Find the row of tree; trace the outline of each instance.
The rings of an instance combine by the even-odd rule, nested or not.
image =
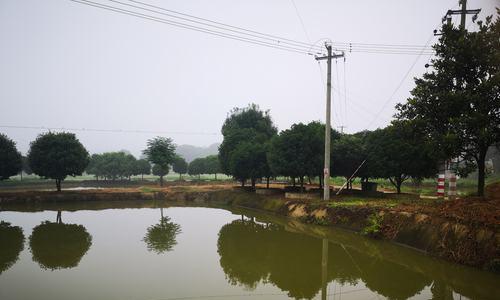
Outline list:
[[[246,180],[250,180],[253,187],[258,179],[265,177],[284,176],[298,179],[302,187],[305,177],[311,178],[318,177],[321,185],[324,162],[324,139],[325,125],[318,122],[293,124],[291,128],[277,133],[268,112],[261,111],[254,103],[243,109],[234,109],[226,120],[222,130],[224,137],[219,156],[225,172],[232,175],[244,184]],[[349,178],[357,171],[356,176],[366,181],[370,178],[385,178],[391,181],[399,193],[403,182],[409,178],[421,179],[436,174],[437,158],[434,153],[431,141],[421,132],[415,123],[404,121],[399,122],[395,121],[389,127],[372,131],[365,131],[350,135],[332,130],[331,175]]]
[[[160,184],[163,185],[163,177],[168,174],[170,169],[179,174],[181,180],[183,174],[188,173],[193,176],[203,174],[214,174],[221,173],[217,156],[211,156],[196,159],[188,165],[184,158],[175,153],[175,146],[170,138],[157,137],[148,141],[147,147],[143,152],[145,158],[137,159],[132,155],[123,151],[89,155],[87,151],[73,133],[54,133],[50,132],[38,136],[36,140],[31,143],[30,149],[27,157],[23,157],[16,148],[15,143],[4,134],[0,134],[0,180],[4,180],[23,171],[28,174],[34,173],[42,177],[56,180],[57,190],[61,189],[61,182],[68,176],[74,176],[81,175],[84,171],[95,176],[97,180],[102,179],[108,180],[129,179],[133,176],[152,174],[160,177]]]
[[[358,175],[365,180],[369,178],[388,178],[400,192],[401,183],[411,177],[417,179],[434,176],[438,167],[448,160],[459,160],[458,174],[464,176],[477,169],[478,173],[478,196],[484,196],[485,174],[485,160],[489,146],[500,145],[500,26],[499,9],[496,18],[487,17],[485,22],[478,21],[479,30],[473,33],[446,23],[442,26],[439,42],[433,46],[436,55],[432,60],[432,70],[415,80],[416,85],[406,103],[397,105],[396,119],[387,128],[345,135],[332,131],[332,157],[331,174],[348,177],[363,163]],[[316,122],[305,124],[296,124],[278,135],[268,111],[261,111],[257,105],[252,104],[245,108],[236,108],[232,110],[222,126],[223,141],[219,153],[222,170],[244,183],[249,179],[254,187],[257,179],[280,175],[295,177],[303,183],[304,176],[322,176],[323,162],[322,154],[324,126]]]

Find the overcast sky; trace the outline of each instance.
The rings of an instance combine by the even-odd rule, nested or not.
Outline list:
[[[321,70],[313,57],[239,42],[99,9],[66,0],[0,0],[0,126],[23,126],[162,131],[176,143],[204,146],[221,141],[220,128],[228,112],[234,107],[242,107],[252,102],[269,111],[279,130],[287,129],[293,123],[320,120],[324,122],[325,106],[324,61]],[[162,7],[237,26],[305,42],[328,38],[335,42],[424,45],[432,37],[431,44],[437,40],[431,34],[449,8],[458,8],[458,0],[358,1],[329,1],[295,0],[299,15],[291,0],[258,0],[164,1],[142,0]],[[430,56],[376,54],[370,53],[346,53],[346,59],[333,64],[334,88],[347,92],[348,99],[333,91],[333,126],[345,125],[349,133],[386,126],[394,113],[394,104],[405,101],[413,85],[413,78],[423,73]],[[127,149],[137,156],[145,146],[146,140],[157,134],[75,131],[78,137],[91,153]],[[22,153],[26,153],[30,143],[43,129],[19,129],[0,127],[0,131],[14,140]],[[494,13],[499,0],[468,0],[468,8],[483,8],[479,20]],[[395,90],[417,58],[418,59],[399,89]],[[467,24],[470,31],[475,29],[468,16]],[[92,0],[111,4],[105,0]]]

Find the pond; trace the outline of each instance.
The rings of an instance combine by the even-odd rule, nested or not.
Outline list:
[[[26,211],[0,211],[0,299],[135,299],[139,300],[184,299],[408,299],[500,299],[500,276],[434,259],[416,251],[385,242],[365,238],[357,234],[339,229],[306,225],[292,220],[246,210],[194,207],[88,209],[80,210],[74,206],[69,210],[58,211],[52,207],[48,210]]]

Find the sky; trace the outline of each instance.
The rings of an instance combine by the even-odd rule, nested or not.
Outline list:
[[[19,150],[26,155],[31,141],[49,128],[65,128],[75,133],[91,154],[126,149],[138,157],[149,139],[158,135],[170,137],[178,144],[205,146],[223,141],[220,130],[229,110],[255,103],[269,112],[279,130],[287,129],[296,122],[325,121],[326,71],[325,61],[319,63],[311,56],[241,42],[116,13],[66,0],[0,0],[0,131],[15,141]],[[141,0],[149,4],[240,27],[321,46],[328,39],[335,42],[418,45],[433,45],[437,41],[432,32],[441,25],[441,19],[448,9],[458,9],[458,0],[410,0],[346,1],[292,0],[213,0],[165,1]],[[414,84],[413,78],[423,74],[431,55],[414,55],[346,52],[345,58],[332,62],[333,89],[332,127],[345,126],[344,131],[349,133],[386,126],[395,114],[395,104],[406,101]],[[500,6],[498,0],[468,0],[468,9],[482,8],[479,19],[495,13],[495,6]],[[470,30],[477,28],[468,16],[466,26]],[[109,5],[117,5],[106,0],[92,0]]]

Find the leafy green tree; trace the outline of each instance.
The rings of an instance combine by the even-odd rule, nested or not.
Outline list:
[[[152,174],[160,177],[160,183],[162,187],[163,185],[163,177],[167,175],[169,172],[169,168],[167,165],[166,170],[163,166],[156,164],[152,166]]]
[[[4,180],[19,173],[22,169],[22,161],[21,154],[17,150],[14,142],[5,135],[0,133],[0,180]]]
[[[250,179],[254,188],[257,179],[269,175],[269,168],[266,157],[266,148],[271,138],[277,134],[277,130],[272,121],[268,111],[262,111],[256,104],[251,104],[244,108],[234,108],[226,119],[222,127],[223,142],[219,148],[219,161],[223,172],[241,181],[243,186],[247,179]],[[241,169],[242,165],[250,169]]]
[[[245,180],[249,178],[251,181],[252,188],[255,188],[256,179],[268,175],[267,152],[267,145],[262,143],[243,142],[238,144],[238,146],[233,151],[230,158],[230,166],[233,177],[235,178],[244,184]]]
[[[182,174],[183,174],[187,173],[188,169],[188,164],[186,160],[181,156],[180,155],[176,155],[174,159],[174,161],[172,165],[173,169],[173,171],[179,174],[179,180],[183,179],[182,178]]]
[[[157,175],[160,176],[160,185],[163,186],[163,176],[168,173],[169,167],[174,161],[175,155],[175,146],[173,143],[172,139],[163,137],[157,137],[147,141],[147,148],[143,152],[147,159],[150,163],[154,164],[153,171],[156,166],[157,171],[162,171],[157,174],[164,174],[162,175]]]
[[[268,156],[268,161],[272,169],[273,173],[294,178],[298,178],[303,189],[304,179],[305,176],[311,177],[322,176],[324,157],[324,129],[326,127],[318,122],[312,122],[306,125],[301,123],[297,124],[293,124],[291,128],[283,131],[277,136],[272,139]],[[332,141],[335,141],[339,135],[336,131],[332,130]]]
[[[136,161],[136,174],[139,175],[139,174],[141,175],[141,179],[142,181],[144,180],[143,176],[151,174],[151,164],[145,159],[140,159]]]
[[[68,176],[74,176],[81,175],[89,163],[89,154],[74,134],[65,132],[57,133],[49,132],[38,136],[36,140],[31,143],[28,156],[29,164],[35,174],[47,178],[55,179],[56,183],[57,191],[61,191],[61,182]]]
[[[203,158],[197,158],[195,159],[189,163],[188,170],[188,174],[191,176],[195,176],[197,175],[199,179],[200,177],[200,175],[206,173],[206,165],[205,167],[206,160]]]
[[[89,164],[87,165],[86,172],[87,174],[91,174],[95,176],[98,181],[100,176],[104,176],[103,165],[103,155],[99,154],[94,154],[90,157]]]
[[[404,120],[416,120],[425,125],[424,130],[431,137],[438,146],[442,159],[461,158],[467,164],[473,163],[478,168],[478,196],[484,196],[485,174],[485,159],[488,147],[500,141],[500,38],[500,20],[497,9],[497,19],[492,23],[492,16],[486,18],[486,22],[478,22],[479,28],[478,32],[469,32],[465,29],[457,28],[450,24],[443,25],[439,43],[433,46],[436,54],[432,60],[433,70],[424,74],[421,78],[415,80],[416,86],[412,92],[412,97],[405,103],[397,106],[399,111],[398,118]],[[464,173],[472,170],[468,169]]]
[[[420,179],[434,176],[437,171],[437,157],[434,150],[433,145],[425,134],[412,122],[407,122],[395,121],[389,126],[383,129],[378,129],[367,139],[368,163],[376,165],[376,173],[371,173],[372,177],[378,177],[387,178],[397,188],[397,193],[401,193],[401,186],[403,182],[410,178]]]
[[[0,221],[0,274],[15,264],[19,257],[20,252],[24,249],[24,241],[25,239],[22,228],[18,226],[11,226],[9,222]]]
[[[365,144],[362,136],[358,134],[348,135],[350,134],[342,134],[340,138],[333,141],[331,155],[331,174],[334,176],[340,176],[345,177],[347,181],[363,162],[366,158]],[[359,169],[356,177],[363,177],[363,170]],[[348,189],[350,184],[348,183]]]
[[[217,155],[211,155],[206,157],[205,158],[205,172],[208,174],[212,174],[215,176],[215,180],[217,180],[217,174],[221,172],[221,169],[219,159]]]

